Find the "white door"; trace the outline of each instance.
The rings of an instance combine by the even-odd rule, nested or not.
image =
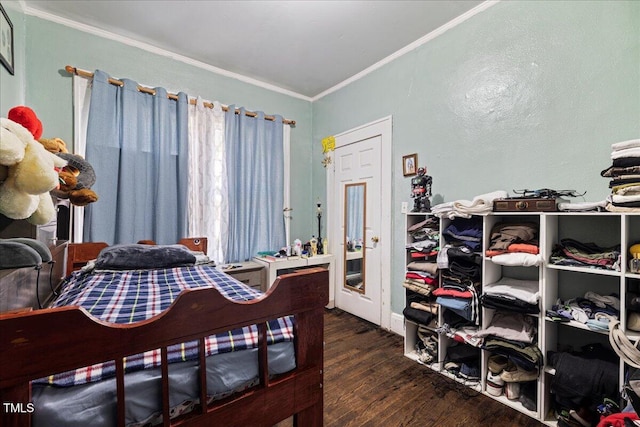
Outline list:
[[[336,146],[333,158],[332,208],[331,235],[336,262],[335,291],[335,306],[373,323],[387,327],[389,314],[383,317],[383,312],[390,312],[388,297],[389,289],[383,292],[384,277],[388,276],[389,264],[388,257],[383,261],[381,248],[390,244],[390,236],[384,236],[388,227],[381,227],[383,216],[388,220],[390,213],[389,201],[384,207],[382,194],[387,192],[381,188],[383,170],[387,169],[382,153],[383,141],[390,135],[384,135],[375,124],[336,136]],[[384,184],[390,187],[390,179],[386,178]]]

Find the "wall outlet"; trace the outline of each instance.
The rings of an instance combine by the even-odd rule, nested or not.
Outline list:
[[[407,213],[408,209],[408,202],[402,202],[401,207],[401,213]]]

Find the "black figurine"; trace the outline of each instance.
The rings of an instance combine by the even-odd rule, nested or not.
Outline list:
[[[430,212],[431,208],[430,202],[432,181],[432,177],[426,174],[426,168],[420,166],[417,171],[417,176],[411,179],[412,192],[411,197],[414,198],[414,207],[411,212]]]

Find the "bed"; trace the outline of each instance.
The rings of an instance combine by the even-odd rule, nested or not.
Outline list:
[[[58,301],[66,299],[74,304],[34,311],[25,310],[0,314],[0,400],[3,404],[0,420],[1,426],[25,426],[70,425],[64,411],[79,411],[76,402],[89,392],[81,388],[103,388],[107,409],[87,409],[91,422],[78,421],[79,425],[150,425],[157,422],[165,426],[272,426],[292,416],[295,426],[321,426],[323,418],[323,308],[328,302],[328,271],[318,267],[280,276],[267,293],[247,296],[246,292],[257,292],[208,265],[190,265],[165,268],[120,270],[116,272],[103,268],[73,272],[63,283]],[[86,304],[78,308],[79,295],[95,283],[104,286],[105,274],[113,281],[116,275],[132,277],[133,283],[142,283],[140,277],[177,276],[171,283],[187,288],[167,302],[167,306],[131,323],[111,323],[89,315]],[[67,263],[77,270],[105,248],[106,244],[87,243],[70,246]],[[240,329],[253,333],[243,351],[210,352],[211,348],[223,347],[214,337],[233,336]],[[252,366],[243,382],[228,384],[214,376],[234,371],[227,366]],[[284,320],[294,335],[279,341],[273,337],[282,336],[273,325]],[[83,381],[68,380],[84,377],[95,366],[112,373]],[[152,416],[145,418],[132,409],[142,397],[141,407],[156,405],[149,410]],[[208,285],[208,280],[228,281],[231,288]],[[244,348],[239,342],[231,339],[231,347]],[[141,360],[140,369],[135,369],[135,360]],[[154,362],[148,365],[148,353]],[[55,420],[59,415],[65,424]],[[100,403],[103,397],[92,398]],[[97,289],[101,292],[109,286]]]

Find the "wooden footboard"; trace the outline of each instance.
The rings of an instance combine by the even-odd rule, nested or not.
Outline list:
[[[185,290],[167,311],[151,319],[128,325],[108,324],[89,317],[85,310],[75,307],[66,307],[0,315],[0,400],[2,404],[0,426],[31,426],[31,412],[39,410],[33,407],[30,385],[31,380],[109,360],[116,360],[118,409],[118,426],[125,425],[124,405],[125,399],[123,357],[158,348],[162,349],[162,372],[164,425],[205,426],[271,426],[293,415],[295,424],[306,427],[322,426],[323,405],[323,313],[329,298],[328,270],[316,268],[281,276],[262,298],[246,302],[234,302],[224,298],[213,288]],[[252,324],[259,324],[259,350],[260,384],[238,395],[195,408],[192,412],[173,420],[169,420],[169,392],[166,348],[171,345],[200,339],[200,402],[206,402],[206,386],[204,340],[209,335]],[[297,368],[293,371],[271,379],[267,368],[266,321],[286,315],[295,315],[295,347]]]

